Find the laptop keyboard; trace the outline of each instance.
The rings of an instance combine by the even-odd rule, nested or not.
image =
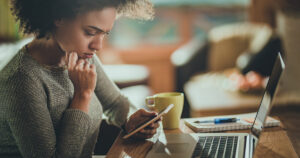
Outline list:
[[[237,144],[238,140],[238,136],[200,136],[194,151],[192,158],[234,158],[236,154]]]

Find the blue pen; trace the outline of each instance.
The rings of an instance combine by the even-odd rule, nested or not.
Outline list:
[[[199,120],[195,121],[193,122],[195,123],[216,123],[214,124],[229,123],[236,122],[240,119],[234,118],[216,118],[213,120],[209,120],[197,121]]]

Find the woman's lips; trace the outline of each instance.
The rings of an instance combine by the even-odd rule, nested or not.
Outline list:
[[[94,54],[92,53],[84,53],[84,58],[92,58]]]

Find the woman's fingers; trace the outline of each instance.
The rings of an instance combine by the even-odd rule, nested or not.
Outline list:
[[[80,91],[80,93],[85,92],[91,92],[95,89],[96,81],[96,77],[97,75],[95,69],[96,69],[94,65],[90,64],[89,63],[89,62],[84,59],[80,58],[79,57],[76,52],[71,52],[69,55],[68,67],[69,77],[73,84],[76,91]]]
[[[83,69],[85,63],[85,60],[81,59],[79,59],[76,65],[76,69],[80,70],[84,70]]]
[[[140,136],[142,135],[145,139],[146,137],[149,138],[156,134],[157,132],[157,128],[159,127],[159,123],[153,123],[151,124],[145,128],[143,129],[139,132],[136,134],[140,134]]]
[[[152,124],[143,129],[137,133],[135,135],[136,138],[147,139],[153,137],[153,134],[154,136],[157,132],[157,128],[159,127],[159,123],[152,123]]]
[[[135,134],[135,138],[147,139],[153,137],[153,135],[156,133],[152,134],[147,134],[140,132],[139,132]]]
[[[89,62],[85,60],[84,67],[85,71],[86,70],[90,69],[90,63]]]
[[[161,125],[157,122],[153,123],[152,123],[150,127],[153,128],[157,128]]]
[[[158,114],[155,112],[149,112],[143,109],[140,109],[132,115],[130,117],[125,127],[127,132],[129,132],[135,129],[137,125],[138,125],[145,122],[146,121],[155,117]],[[143,138],[143,139],[147,138],[151,138],[157,131],[158,126],[159,128],[159,122],[161,119],[161,118],[156,121],[150,124],[146,127],[137,133],[133,135],[135,136],[133,137],[139,138]]]
[[[78,58],[78,57],[77,53],[73,52],[71,52],[69,56],[68,65],[68,69],[72,69],[76,66]]]
[[[90,69],[95,72],[96,72],[96,68],[94,64],[90,64]]]
[[[157,115],[157,112],[151,112],[144,110],[146,109],[141,109],[140,111],[140,115],[144,117],[152,117]]]
[[[157,130],[156,132],[156,129],[143,129],[139,132],[146,135],[152,135],[156,134]]]

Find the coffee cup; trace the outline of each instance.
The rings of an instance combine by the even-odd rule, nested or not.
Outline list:
[[[152,110],[159,112],[161,111],[169,105],[172,104],[174,104],[174,106],[167,114],[163,116],[163,120],[162,121],[164,130],[165,129],[174,129],[179,128],[180,120],[183,108],[184,102],[184,94],[179,92],[167,92],[163,93],[159,93],[152,96],[150,96],[146,97],[146,105]]]

